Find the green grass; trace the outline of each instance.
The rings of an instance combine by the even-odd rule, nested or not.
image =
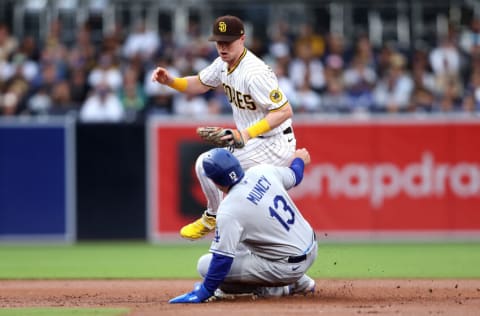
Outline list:
[[[92,308],[7,308],[3,309],[0,309],[0,316],[120,316],[125,315],[129,312],[127,309],[109,308],[96,309]]]
[[[72,246],[44,245],[24,246],[16,245],[0,245],[0,279],[105,279],[120,278],[133,279],[168,278],[172,279],[187,278],[199,278],[196,269],[197,258],[208,251],[209,245],[204,242],[183,243],[155,245],[144,243],[80,243]],[[480,243],[412,243],[334,244],[320,245],[317,260],[308,272],[313,278],[480,278]]]
[[[324,245],[319,248],[319,255],[316,263],[311,269],[311,274],[319,277],[332,278],[480,278],[480,243],[456,243],[444,244],[440,243],[414,244],[395,244],[361,244],[339,245],[334,244]]]
[[[196,259],[208,251],[208,245],[204,244],[159,245],[153,245],[145,243],[81,243],[74,245],[60,246],[56,245],[32,246],[0,246],[0,279],[66,279],[89,278],[93,279],[116,278],[190,278],[195,276],[195,265]]]
[[[154,245],[146,243],[117,243],[80,243],[73,245],[0,245],[0,288],[2,279],[104,279],[121,278],[126,279],[169,278],[173,279],[190,278],[199,279],[196,269],[197,258],[208,251],[209,244],[202,242]],[[315,278],[480,278],[480,243],[412,243],[338,244],[320,244],[317,260],[308,273]],[[123,316],[128,314],[128,309],[108,308],[0,308],[0,316]]]

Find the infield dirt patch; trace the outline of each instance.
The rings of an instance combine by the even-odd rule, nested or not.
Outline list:
[[[256,300],[246,297],[231,301],[219,301],[202,304],[168,304],[169,299],[191,290],[195,280],[5,280],[0,282],[0,308],[29,307],[118,307],[129,308],[131,316],[176,315],[200,316],[225,315],[229,316],[244,315],[252,316],[285,315],[291,316],[302,315],[358,315],[362,314],[377,315],[480,315],[480,280],[317,280],[317,289],[314,296],[299,296]]]

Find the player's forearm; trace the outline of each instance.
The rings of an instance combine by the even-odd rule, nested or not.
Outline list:
[[[231,266],[233,262],[233,258],[226,256],[221,255],[214,253],[206,276],[205,277],[203,284],[206,290],[213,294],[213,293],[220,285],[223,281],[230,270]]]
[[[181,77],[171,78],[167,85],[181,92],[191,94],[198,94],[205,93],[209,88],[201,83],[197,76],[187,76],[185,77]]]
[[[293,112],[291,107],[289,103],[287,103],[281,108],[277,110],[269,112],[265,117],[265,118],[248,127],[246,130],[242,131],[242,135],[246,141],[247,140],[256,137],[265,133],[279,126],[288,119],[293,116]]]
[[[295,157],[297,158],[294,158],[290,165],[290,169],[292,169],[295,175],[295,186],[296,186],[301,183],[301,182],[303,179],[305,163],[303,159],[299,157]]]

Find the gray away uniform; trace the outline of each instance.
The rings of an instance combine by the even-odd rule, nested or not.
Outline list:
[[[291,284],[300,279],[314,262],[317,256],[317,244],[314,232],[288,195],[287,190],[295,185],[295,176],[293,170],[288,167],[281,167],[263,164],[253,167],[246,171],[244,178],[232,188],[221,203],[217,217],[217,225],[214,237],[210,248],[210,252],[234,258],[231,269],[220,288],[231,293],[251,292],[260,287],[276,287]],[[207,273],[212,255],[208,254],[200,258],[198,264],[198,271],[204,278]]]

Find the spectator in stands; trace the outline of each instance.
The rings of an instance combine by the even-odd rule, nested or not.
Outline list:
[[[50,31],[49,35],[47,38],[41,51],[39,64],[41,68],[43,64],[53,64],[55,69],[56,77],[59,79],[65,79],[68,75],[68,56],[69,52],[68,47],[65,46],[61,40],[60,35],[60,30],[55,28],[60,28],[60,24],[53,22],[52,25],[55,29]]]
[[[308,47],[312,58],[315,59],[321,58],[325,52],[325,46],[326,46],[324,37],[316,32],[313,25],[311,23],[305,22],[306,23],[301,23],[298,35],[295,40],[294,47],[295,45],[295,49],[297,56],[302,53],[298,51],[304,50],[307,46]]]
[[[136,71],[132,69],[128,69],[125,73],[123,81],[123,88],[119,92],[119,98],[122,103],[125,113],[125,117],[126,121],[131,122],[136,121],[143,118],[144,111],[146,106],[146,98],[142,88],[141,84],[138,83],[137,77],[138,75]]]
[[[48,112],[49,115],[69,115],[76,116],[79,108],[78,104],[73,101],[71,97],[70,85],[68,81],[63,80],[58,82],[54,85],[51,93],[52,105],[49,109]]]
[[[146,24],[144,20],[138,20],[135,24],[134,30],[129,33],[123,46],[123,56],[129,59],[131,59],[137,56],[143,61],[146,62],[150,60],[154,55],[160,46],[161,44],[160,36],[155,31],[147,29]]]
[[[102,43],[101,51],[111,52],[113,56],[120,57],[122,56],[122,50],[124,46],[125,40],[124,35],[123,24],[115,23],[112,27],[104,36]],[[143,54],[135,54],[131,57],[125,58],[127,62],[134,59],[138,59],[141,63],[145,63],[151,60],[143,60]]]
[[[110,85],[105,82],[101,82],[96,85],[92,94],[90,95],[82,106],[80,112],[80,119],[84,122],[119,122],[123,120],[125,116],[124,109],[120,100],[116,94],[112,92]]]
[[[315,31],[313,23],[303,23],[292,29],[284,17],[266,28],[268,39],[262,43],[267,46],[255,49],[267,50],[269,55],[266,60],[276,71],[280,84],[297,112],[312,112],[331,111],[332,107],[324,105],[337,98],[338,91],[346,92],[351,99],[352,111],[368,109],[374,103],[373,111],[403,112],[408,110],[425,112],[448,111],[471,111],[480,100],[478,79],[480,71],[480,18],[475,15],[457,39],[456,29],[450,26],[447,36],[437,43],[432,36],[433,50],[427,47],[402,53],[411,57],[411,68],[404,62],[397,63],[402,67],[392,66],[392,59],[399,60],[396,42],[387,38],[377,55],[369,39],[369,34],[361,33],[351,46],[347,46],[349,39],[332,33],[327,37]],[[202,29],[198,19],[194,18],[189,19],[185,38],[174,37],[165,29],[160,36],[154,31],[148,31],[144,19],[136,23],[132,32],[125,32],[128,25],[118,24],[101,25],[101,13],[93,19],[89,18],[77,29],[65,30],[58,19],[45,26],[46,36],[37,42],[36,38],[28,33],[21,37],[14,37],[5,23],[0,23],[0,106],[2,115],[25,115],[37,113],[48,94],[53,100],[55,87],[69,85],[58,90],[70,90],[70,102],[79,107],[85,103],[90,90],[96,95],[97,84],[106,80],[115,93],[120,93],[125,103],[140,105],[141,95],[145,95],[143,110],[148,114],[174,114],[173,99],[177,92],[163,85],[152,85],[150,80],[151,74],[145,72],[154,62],[167,64],[170,72],[179,76],[185,72],[190,73],[202,68],[213,58],[217,51],[202,40]],[[205,100],[197,100],[199,105],[207,102],[207,107],[199,106],[200,111],[186,114],[205,113],[224,113],[223,101],[213,90]],[[138,80],[147,79],[134,89],[132,84],[126,83],[123,91],[123,79],[132,68],[138,73]],[[157,62],[155,55],[162,57]]]
[[[286,34],[282,33],[277,28],[272,31],[271,41],[268,48],[268,57],[277,63],[287,64],[290,60],[291,42],[290,44],[289,39]]]
[[[37,42],[35,38],[30,35],[26,35],[21,41],[20,45],[18,49],[18,53],[20,53],[24,55],[26,59],[34,62],[37,63],[40,61],[41,52]]]
[[[429,113],[434,112],[439,110],[439,107],[436,103],[434,94],[429,90],[421,86],[417,86],[413,92],[412,95],[409,111],[416,112],[425,113]]]
[[[478,16],[474,16],[471,21],[469,27],[466,28],[461,32],[459,42],[459,46],[462,50],[467,56],[471,56],[475,54],[480,53],[480,19]]]
[[[349,55],[349,59],[346,61],[348,66],[351,66],[352,61],[358,58],[364,61],[367,67],[374,70],[377,70],[377,63],[374,49],[367,34],[361,33],[356,40],[354,46],[353,51]]]
[[[442,78],[442,90],[437,90],[436,94],[440,105],[440,110],[443,112],[458,112],[461,108],[461,101],[464,89],[463,85],[458,76],[449,75],[445,74]]]
[[[38,75],[32,80],[32,84],[31,88],[33,93],[38,89],[44,89],[48,93],[50,93],[54,84],[60,80],[63,80],[63,76],[59,73],[59,69],[58,65],[52,60],[48,60],[41,61],[40,67],[40,71]]]
[[[154,68],[153,68],[148,72],[147,72],[144,78],[143,84],[143,88],[145,92],[147,100],[147,112],[150,114],[173,114],[173,96],[179,93],[176,90],[165,85],[160,85],[152,82],[151,78]],[[172,59],[166,56],[160,56],[156,61],[156,65],[166,68],[173,76],[177,77],[181,77],[179,70],[172,64]]]
[[[414,51],[412,59],[412,78],[414,82],[415,90],[419,89],[422,90],[426,89],[432,93],[436,93],[435,76],[431,71],[428,59],[428,52],[424,49],[419,48]]]
[[[47,115],[49,111],[52,107],[53,103],[52,99],[50,95],[49,87],[45,85],[40,87],[28,98],[27,105],[27,110],[29,114],[34,115]]]
[[[12,54],[17,50],[18,46],[18,40],[13,36],[11,36],[9,27],[5,24],[4,23],[0,23],[0,65],[2,61],[7,61]]]
[[[26,102],[27,101],[26,97],[28,90],[28,82],[24,78],[18,77],[14,77],[5,84],[6,88],[4,93],[0,100],[0,113],[5,116],[12,116],[23,113],[25,112]]]
[[[44,41],[46,46],[53,47],[51,48],[65,49],[64,44],[65,46],[65,44],[61,35],[62,31],[62,25],[60,20],[56,19],[54,19],[50,24],[48,28],[47,29],[47,33]]]
[[[392,55],[391,54],[389,67],[385,75],[380,80],[375,87],[373,93],[375,105],[375,110],[382,112],[402,112],[407,110],[413,88],[413,81],[410,76],[405,70],[406,62],[405,57],[399,53],[396,53]]]
[[[344,67],[344,63],[343,59],[340,55],[336,54],[329,54],[326,59],[325,61],[325,65],[324,72],[326,84],[328,86],[329,81],[334,81],[336,82],[341,81],[343,86]]]
[[[19,52],[15,52],[9,61],[0,62],[0,81],[6,81],[14,77],[20,76],[29,82],[32,82],[37,76],[39,72],[39,65],[34,61],[26,59],[27,56]]]
[[[90,88],[87,81],[87,77],[86,72],[83,68],[79,68],[79,69],[70,73],[70,77],[68,81],[69,85],[70,94],[72,102],[78,107],[85,102],[89,92]]]
[[[89,72],[95,67],[97,62],[96,58],[97,54],[97,48],[93,44],[92,39],[92,33],[88,25],[82,25],[78,30],[76,34],[76,39],[71,50],[71,54],[75,54],[74,62],[70,62],[70,72],[77,70],[81,67],[83,69],[87,72]]]
[[[346,55],[347,53],[345,47],[344,39],[342,35],[334,33],[331,33],[326,37],[327,41],[326,51],[322,58],[324,64],[328,64],[328,60],[331,56],[335,56],[336,59],[339,59],[342,65],[346,65]]]
[[[292,52],[293,48],[293,43],[295,38],[291,31],[290,26],[286,21],[280,19],[269,27],[269,41],[268,50],[267,55],[263,57],[267,64],[281,64],[287,67],[291,60],[293,56]]]
[[[380,78],[384,77],[389,70],[391,66],[391,59],[392,55],[397,54],[397,51],[395,47],[395,44],[390,41],[383,43],[382,47],[380,49],[376,54],[375,60],[376,70],[378,77]]]
[[[291,50],[293,46],[297,36],[293,30],[291,25],[284,18],[280,17],[271,25],[271,32],[268,33],[272,34],[277,32],[282,35],[286,37],[290,50]],[[273,38],[272,37],[270,34],[270,38]]]
[[[180,115],[184,117],[207,117],[211,114],[219,114],[219,110],[214,104],[210,104],[216,108],[210,108],[208,103],[206,99],[203,95],[191,95],[182,93],[180,94],[176,94],[173,101],[173,108],[174,114]]]
[[[435,77],[435,91],[439,94],[441,94],[453,80],[456,84],[460,84],[461,76],[461,57],[454,33],[450,32],[445,38],[441,39],[439,45],[431,50],[429,57],[429,61]]]
[[[313,90],[310,86],[308,82],[308,72],[306,78],[302,86],[297,89],[297,104],[293,111],[300,113],[308,113],[321,112],[321,99],[320,94]]]
[[[19,99],[16,93],[8,90],[4,92],[2,91],[0,94],[0,116],[12,116],[16,114],[16,110],[18,106]]]
[[[101,82],[105,82],[109,86],[110,90],[116,92],[121,88],[122,84],[122,74],[119,67],[116,63],[115,58],[111,52],[102,52],[98,60],[98,63],[91,71],[88,76],[88,84],[92,87],[98,86]]]
[[[146,109],[146,114],[149,115],[168,115],[173,114],[173,95],[161,94],[160,94],[149,97],[148,101],[148,105]]]
[[[311,46],[307,42],[302,44],[297,44],[296,55],[290,64],[288,72],[291,79],[297,89],[301,88],[304,89],[306,84],[313,90],[320,93],[324,90],[326,83],[323,64],[319,58],[315,58]]]
[[[466,113],[475,113],[480,114],[480,103],[478,102],[473,94],[468,94],[463,97],[461,108],[462,106],[462,111]]]
[[[326,91],[322,94],[321,99],[321,108],[323,112],[336,113],[348,113],[355,109],[354,105],[351,98],[348,95],[344,88],[343,81],[339,78],[333,78],[328,81]]]
[[[281,61],[277,61],[274,65],[273,69],[276,76],[278,80],[279,86],[286,96],[293,108],[296,108],[298,104],[297,96],[297,92],[295,88],[294,84],[288,75],[287,70],[288,72],[287,65]]]
[[[470,95],[474,97],[475,104],[480,104],[480,68],[472,73],[466,85],[466,95]]]
[[[369,111],[374,104],[373,95],[373,90],[377,81],[377,75],[374,68],[370,65],[368,56],[362,54],[354,55],[354,58],[351,64],[344,73],[344,80],[346,92],[351,100],[350,104],[354,107],[350,110],[354,112],[359,111]]]
[[[462,102],[462,87],[457,80],[452,78],[451,80],[447,80],[445,84],[445,89],[439,97],[439,104],[441,112],[458,112],[461,110]]]

